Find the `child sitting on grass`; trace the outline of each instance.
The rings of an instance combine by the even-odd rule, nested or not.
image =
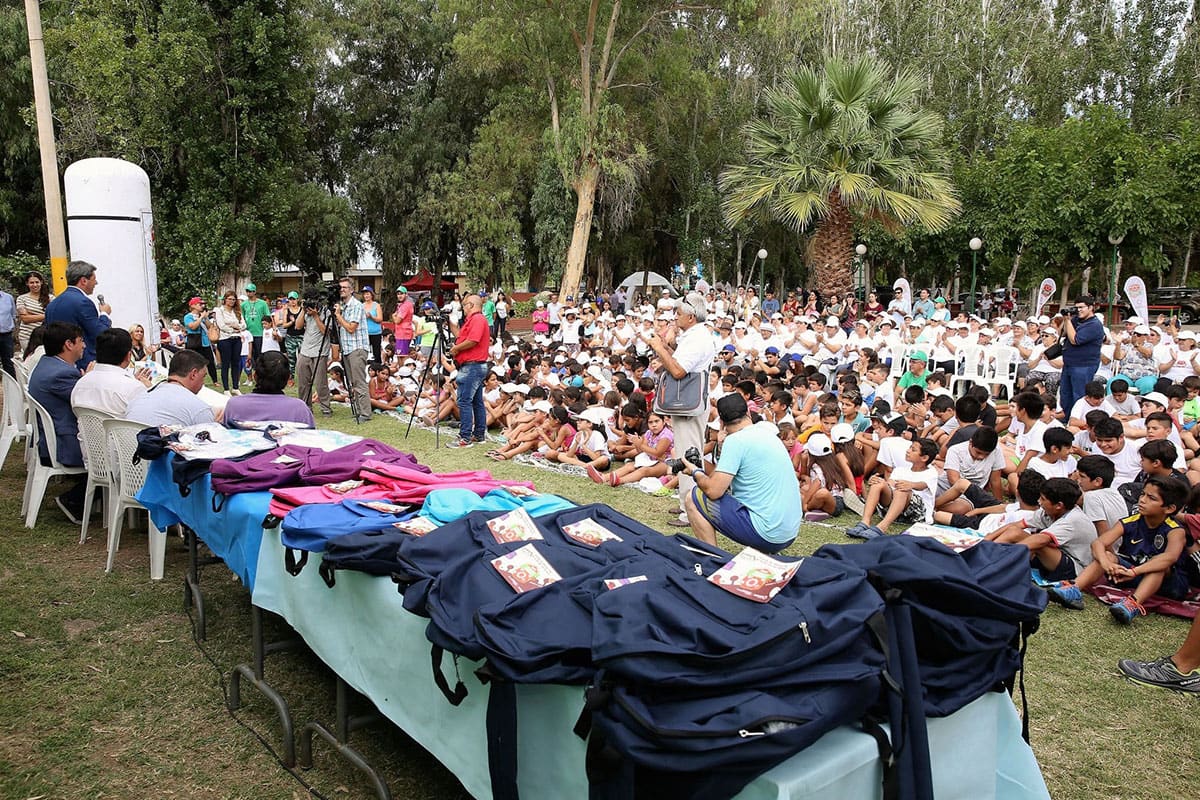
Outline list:
[[[807,509],[805,521],[821,521],[841,514],[845,507],[843,493],[847,486],[853,487],[853,477],[839,460],[830,437],[821,432],[810,437],[802,461],[802,472],[799,478],[803,508]]]
[[[1042,435],[1043,452],[1029,461],[1028,468],[1042,474],[1047,478],[1067,478],[1075,470],[1076,462],[1071,453],[1074,443],[1074,436],[1066,427],[1054,426],[1046,429]]]
[[[894,522],[931,522],[938,477],[937,470],[930,465],[940,449],[931,439],[915,439],[906,451],[906,465],[896,466],[887,479],[876,474],[868,483],[862,521],[845,532],[853,538],[872,539],[885,534],[884,530]],[[884,506],[888,509],[877,527],[869,523],[877,508]]]
[[[1138,616],[1145,615],[1144,601],[1155,594],[1177,599],[1185,595],[1188,583],[1176,566],[1185,547],[1186,530],[1172,518],[1183,508],[1189,493],[1189,486],[1174,478],[1151,477],[1145,482],[1138,503],[1138,512],[1124,519],[1094,541],[1092,545],[1093,563],[1085,568],[1074,582],[1066,581],[1047,588],[1051,599],[1069,609],[1081,610],[1084,606],[1083,592],[1106,578],[1114,586],[1133,589],[1133,594],[1110,608],[1110,613],[1118,622],[1129,624]]]
[[[635,483],[646,477],[660,478],[668,473],[669,469],[664,460],[670,455],[673,445],[673,432],[667,423],[666,418],[655,412],[651,412],[646,419],[647,429],[645,435],[637,434],[627,434],[627,440],[636,452],[631,461],[612,471],[606,476],[601,474],[595,466],[589,464],[587,470],[589,476],[595,483],[607,483],[614,488],[625,483]]]
[[[1026,521],[1009,524],[987,535],[985,539],[1011,544],[1024,544],[1030,551],[1032,565],[1038,568],[1047,581],[1070,581],[1092,562],[1091,543],[1096,540],[1095,526],[1079,506],[1083,491],[1076,482],[1068,478],[1055,477],[1046,479],[1039,495],[1039,511]]]
[[[1017,491],[1017,502],[978,507],[966,513],[953,513],[942,510],[935,510],[933,517],[935,523],[954,527],[975,529],[986,535],[1012,523],[1025,523],[1039,510],[1039,499],[1045,479],[1040,473],[1030,473],[1019,485]]]

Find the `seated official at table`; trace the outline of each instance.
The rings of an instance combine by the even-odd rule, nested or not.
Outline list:
[[[301,399],[283,395],[290,376],[288,358],[277,351],[269,351],[262,354],[256,362],[255,369],[256,384],[253,393],[231,397],[225,407],[224,422],[228,428],[237,427],[238,422],[267,421],[299,422],[315,428],[315,421],[309,406]]]
[[[77,364],[85,350],[84,331],[79,325],[65,322],[52,322],[45,326],[43,341],[45,356],[40,360],[30,376],[28,388],[30,396],[46,410],[54,425],[58,463],[70,467],[83,467],[84,463],[76,416],[71,406],[71,395],[81,376]],[[78,525],[82,516],[86,477],[77,478],[73,486],[55,500],[68,519]],[[46,439],[43,434],[38,441],[41,464],[49,465],[50,461]],[[40,418],[37,423],[44,435]]]
[[[739,543],[767,553],[774,553],[784,549],[796,538],[803,515],[802,501],[788,452],[780,440],[773,425],[752,422],[746,401],[740,393],[735,392],[718,399],[716,406],[721,425],[719,439],[721,450],[714,472],[707,475],[699,465],[689,463],[687,468],[697,485],[685,498],[685,510],[696,537],[715,546],[717,531]]]
[[[71,394],[71,404],[73,408],[82,406],[106,412],[118,418],[124,418],[130,401],[145,392],[150,384],[152,372],[148,369],[138,370],[136,377],[128,374],[127,369],[132,360],[132,336],[127,330],[120,328],[109,328],[100,332],[96,341],[96,363],[76,384]]]
[[[208,361],[199,353],[192,350],[181,350],[173,356],[166,379],[130,402],[125,417],[152,426],[175,426],[180,427],[217,421],[212,408],[197,396],[205,381],[207,375]]]

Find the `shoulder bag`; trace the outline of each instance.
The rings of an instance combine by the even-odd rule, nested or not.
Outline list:
[[[708,403],[709,382],[707,372],[689,372],[681,379],[676,379],[665,370],[659,379],[655,394],[654,411],[660,414],[675,416],[697,416],[707,411]]]

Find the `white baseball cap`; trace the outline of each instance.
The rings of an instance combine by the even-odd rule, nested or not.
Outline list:
[[[811,455],[819,457],[829,455],[833,452],[833,444],[829,436],[822,433],[814,433],[808,439],[805,446],[805,450]]]

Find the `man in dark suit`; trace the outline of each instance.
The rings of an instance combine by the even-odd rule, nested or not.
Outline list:
[[[48,304],[45,310],[45,323],[60,322],[75,324],[82,329],[85,348],[78,365],[83,372],[96,358],[96,339],[99,333],[112,325],[107,315],[111,313],[111,307],[106,303],[100,303],[100,313],[89,297],[98,283],[95,266],[85,261],[73,261],[68,265],[66,273],[67,289]]]
[[[31,397],[43,406],[53,421],[55,428],[58,461],[65,466],[80,467],[84,465],[82,450],[78,435],[78,422],[71,405],[71,393],[82,374],[77,365],[84,351],[85,344],[81,327],[72,323],[54,322],[47,325],[43,340],[45,355],[38,363],[30,376],[28,390]],[[57,498],[57,505],[73,523],[79,524],[82,515],[86,478],[80,475],[73,487]],[[44,464],[49,464],[49,454],[44,435],[39,438],[39,456]],[[39,419],[39,431],[43,430]]]

